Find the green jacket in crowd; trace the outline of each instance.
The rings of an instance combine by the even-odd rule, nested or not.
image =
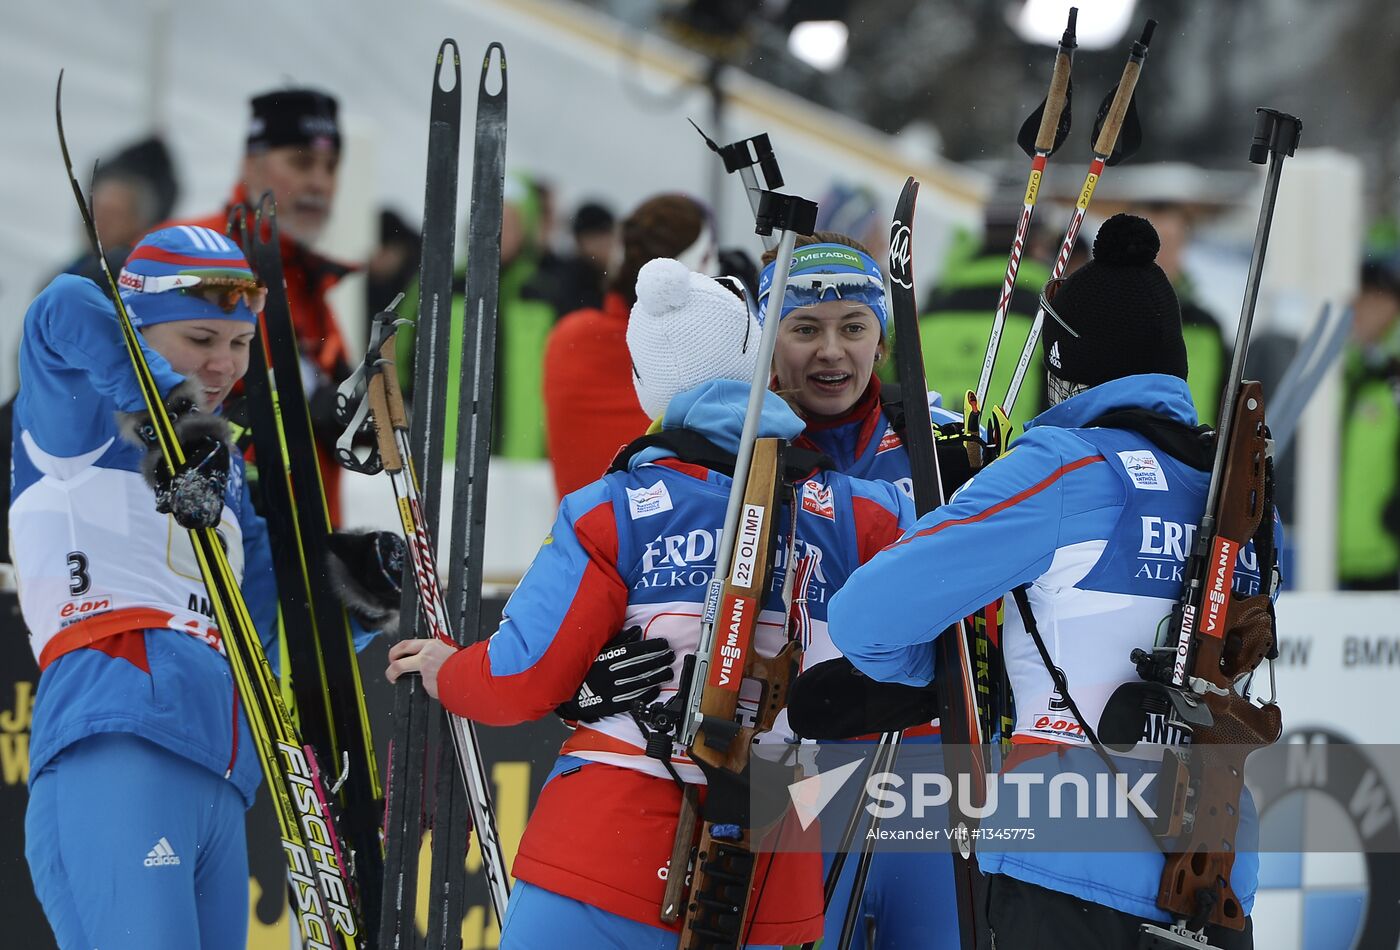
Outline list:
[[[500,275],[496,355],[495,402],[492,455],[517,459],[540,459],[546,457],[545,420],[542,390],[542,364],[547,338],[557,318],[553,305],[536,291],[537,261],[523,255],[502,268]],[[445,459],[454,459],[457,435],[458,391],[461,369],[461,344],[464,337],[465,269],[455,275],[451,313],[446,428],[444,444]],[[397,334],[397,359],[405,392],[412,392],[415,345],[415,327],[406,325]],[[399,307],[400,315],[416,320],[418,291],[416,282]]]
[[[950,266],[928,301],[919,325],[928,384],[943,395],[943,405],[953,411],[962,411],[965,391],[975,388],[981,370],[987,339],[1006,267],[1004,254],[979,256]],[[1230,353],[1216,319],[1193,302],[1189,281],[1180,280],[1176,286],[1180,298],[1189,369],[1188,385],[1202,423],[1213,424],[1218,414],[1218,404]],[[1041,289],[1049,278],[1049,268],[1037,261],[1022,260],[988,394],[988,402],[994,404],[1003,398],[1036,312]],[[1021,424],[1046,408],[1041,347],[1037,345],[1011,419],[1013,433],[1021,431]]]
[[[942,393],[943,407],[958,413],[964,409],[964,392],[975,389],[980,374],[991,324],[1006,269],[1006,255],[982,255],[949,266],[926,303],[919,325],[924,364],[929,387]],[[1038,297],[1049,276],[1049,269],[1039,261],[1022,260],[986,401],[996,405],[1004,396],[1039,304]],[[1037,345],[1011,420],[1013,433],[1020,431],[1021,423],[1041,412],[1044,400],[1044,375],[1041,362],[1041,346]]]
[[[1350,347],[1345,354],[1343,419],[1339,492],[1340,506],[1338,545],[1339,581],[1352,588],[1393,589],[1400,585],[1400,354],[1393,344],[1389,352],[1363,353],[1358,347]]]

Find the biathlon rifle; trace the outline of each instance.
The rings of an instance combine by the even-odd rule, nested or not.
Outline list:
[[[780,440],[756,438],[796,235],[812,233],[817,205],[799,197],[764,191],[760,198],[755,228],[760,235],[780,231],[773,289],[758,346],[756,368],[739,444],[714,576],[707,593],[697,651],[683,672],[674,724],[677,740],[706,775],[708,791],[698,849],[694,843],[700,812],[696,786],[683,783],[681,807],[660,915],[665,924],[681,923],[681,949],[736,948],[742,945],[755,866],[753,817],[750,813],[751,746],[756,735],[767,730],[786,703],[789,684],[800,666],[800,646],[790,641],[775,657],[762,656],[753,647],[758,616],[771,590],[772,554],[780,511],[783,466]],[[763,690],[752,722],[745,720],[739,704],[739,689],[746,678],[759,682]],[[694,854],[693,874],[687,874]]]
[[[1222,399],[1206,505],[1185,569],[1182,593],[1172,615],[1166,644],[1150,651],[1134,650],[1131,657],[1144,683],[1124,684],[1105,708],[1105,722],[1118,710],[1164,707],[1170,722],[1190,733],[1190,744],[1167,751],[1164,760],[1165,787],[1175,793],[1157,833],[1172,840],[1157,897],[1157,904],[1177,920],[1170,929],[1143,924],[1143,946],[1200,946],[1206,924],[1243,929],[1246,915],[1231,887],[1245,760],[1252,749],[1275,742],[1281,734],[1281,714],[1274,694],[1261,706],[1235,690],[1235,684],[1277,655],[1272,594],[1278,582],[1273,538],[1272,465],[1260,383],[1241,380],[1283,161],[1295,152],[1302,123],[1292,115],[1259,108],[1250,161],[1269,166],[1231,365]],[[1232,587],[1239,553],[1253,540],[1264,589],[1242,597]]]

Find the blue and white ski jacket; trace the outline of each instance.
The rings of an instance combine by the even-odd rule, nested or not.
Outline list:
[[[829,630],[838,648],[861,670],[880,680],[924,686],[934,676],[934,639],[955,621],[1018,586],[1029,583],[1028,598],[1051,658],[1063,670],[1079,710],[1096,726],[1115,687],[1138,679],[1128,654],[1136,647],[1152,647],[1180,593],[1183,566],[1203,510],[1209,474],[1181,463],[1135,432],[1108,428],[1077,428],[1114,410],[1142,407],[1191,425],[1197,420],[1187,384],[1175,377],[1152,374],[1119,379],[1087,390],[1031,419],[1014,447],[852,576],[830,605]],[[1130,827],[1142,837],[1137,850],[1102,853],[981,852],[978,857],[984,872],[1000,873],[1144,917],[1167,919],[1155,902],[1163,860],[1140,825]],[[1017,703],[1013,742],[1088,746],[1080,724],[1070,715],[1017,611],[1008,609],[1003,637],[1006,667]],[[1247,913],[1253,904],[1258,855],[1240,850],[1231,882]],[[1235,571],[1235,590],[1246,595],[1258,593],[1263,582],[1252,546],[1244,548]],[[1255,839],[1256,817],[1248,800],[1242,809],[1240,845]]]
[[[13,465],[10,516],[11,558],[18,576],[20,601],[33,652],[41,668],[30,747],[31,781],[64,748],[90,735],[108,732],[133,733],[229,778],[251,805],[261,774],[244,716],[236,701],[229,664],[218,648],[212,610],[187,531],[156,510],[154,494],[139,472],[144,451],[120,438],[114,413],[145,410],[111,303],[91,280],[63,274],[34,300],[25,317],[13,430]],[[241,457],[235,453],[219,532],[265,648],[276,664],[276,590],[265,524],[252,508]],[[163,395],[183,380],[162,357],[143,343],[146,360]]]

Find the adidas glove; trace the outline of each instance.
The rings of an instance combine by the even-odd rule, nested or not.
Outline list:
[[[572,721],[593,722],[608,716],[627,711],[636,702],[649,703],[659,695],[661,686],[672,678],[672,667],[675,655],[664,638],[643,639],[641,627],[633,625],[608,642],[587,673],[574,698],[558,706],[555,711],[561,718]]]

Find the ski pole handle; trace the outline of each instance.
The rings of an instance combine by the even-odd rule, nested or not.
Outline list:
[[[406,432],[409,428],[409,422],[406,413],[394,355],[395,342],[392,336],[383,345],[380,352],[379,375],[383,381],[383,390],[390,424],[393,429]]]
[[[398,449],[391,420],[392,416],[386,391],[387,378],[381,373],[372,378],[368,387],[367,397],[376,434],[377,446],[384,470],[392,474],[402,471],[403,461]]]
[[[1157,21],[1149,19],[1139,40],[1132,49],[1129,60],[1125,67],[1114,97],[1093,148],[1095,155],[1107,158],[1112,154],[1135,90],[1150,41]]]
[[[1067,27],[1055,60],[1051,83],[1040,125],[1035,141],[1035,151],[1048,153],[1054,150],[1060,119],[1067,101],[1074,45],[1075,26],[1077,18],[1077,8],[1071,8]]]

